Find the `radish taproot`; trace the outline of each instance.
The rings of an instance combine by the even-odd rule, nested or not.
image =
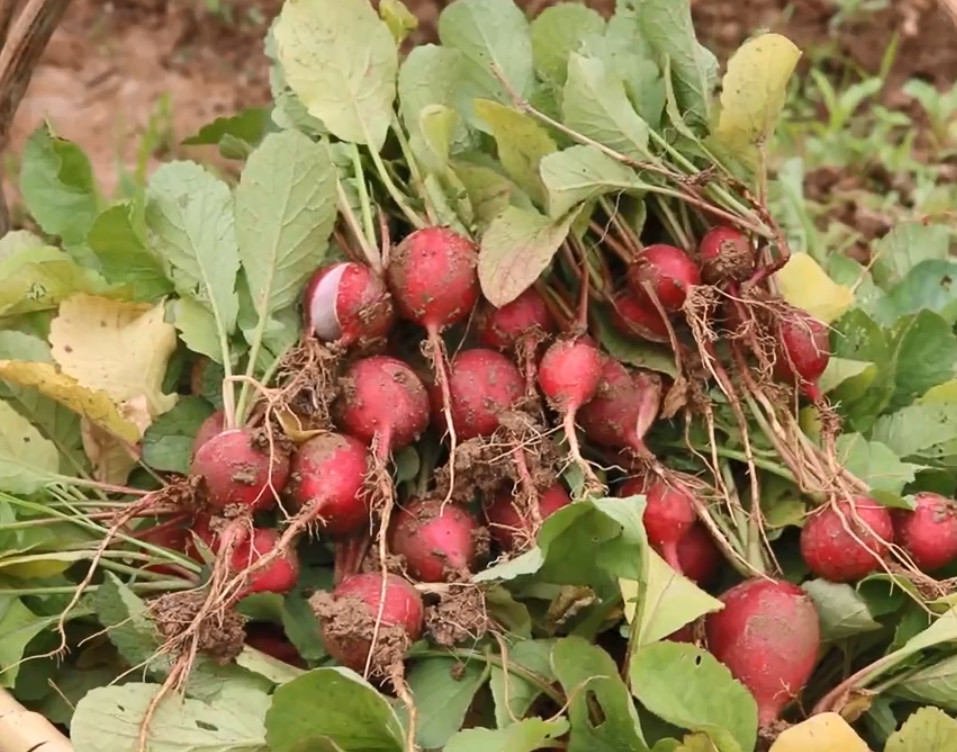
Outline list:
[[[399,510],[396,516],[390,538],[392,552],[404,558],[408,571],[414,578],[427,582],[440,582],[468,575],[472,571],[478,556],[480,527],[471,514],[453,503],[444,504],[438,499],[429,499],[410,503]]]
[[[725,608],[706,617],[705,628],[710,652],[730,670],[731,674],[749,689],[757,702],[759,723],[763,728],[777,720],[783,708],[799,694],[807,682],[817,662],[820,645],[820,630],[818,613],[809,595],[799,587],[788,582],[754,578],[738,584],[719,597]]]
[[[698,267],[688,254],[677,247],[665,244],[648,245],[629,268],[627,274],[628,283],[632,292],[640,302],[656,310],[652,293],[665,311],[675,312],[681,309],[690,289],[700,283],[700,273]]]
[[[697,518],[695,509],[693,491],[676,478],[637,476],[624,481],[619,490],[619,497],[625,497],[644,494],[646,502],[643,518],[643,522],[650,545],[658,551],[671,567],[682,574],[683,570],[678,553],[678,545],[695,523]]]
[[[337,342],[346,347],[358,344],[365,345],[387,337],[395,325],[396,315],[391,296],[384,282],[370,267],[354,262],[337,262],[316,271],[307,286],[304,297],[305,330],[324,342]]]
[[[300,565],[297,553],[293,550],[284,550],[279,556],[260,568],[250,572],[242,590],[244,595],[263,592],[288,593],[296,586],[299,577]],[[233,550],[230,559],[230,568],[236,572],[242,572],[273,552],[281,540],[277,530],[270,528],[254,528],[252,532],[239,542]]]
[[[777,317],[777,332],[775,347],[774,376],[783,382],[790,384],[797,384],[808,397],[816,401],[820,399],[821,393],[816,383],[826,369],[830,359],[829,329],[826,325],[801,309],[789,306],[784,314]]]
[[[731,282],[742,282],[751,277],[755,270],[755,256],[747,236],[736,228],[725,226],[717,226],[709,230],[703,237],[699,245],[699,255],[702,277],[709,284],[719,284]]]
[[[817,576],[833,582],[850,582],[858,580],[880,569],[894,534],[892,520],[889,511],[873,499],[857,496],[850,502],[844,499],[825,505],[811,513],[800,534],[800,551],[806,566]]]
[[[292,459],[287,494],[294,507],[299,511],[309,506],[321,529],[333,536],[345,536],[370,526],[370,499],[364,488],[370,464],[368,450],[363,443],[352,437],[334,433],[319,434],[299,446]]]
[[[925,572],[933,572],[957,560],[957,502],[935,493],[926,492],[914,495],[915,507],[914,511],[896,510],[893,519],[896,541],[909,555],[917,567]]]
[[[498,308],[487,302],[482,305],[477,320],[478,339],[484,346],[503,351],[508,351],[514,348],[522,338],[537,332],[546,335],[555,332],[555,322],[542,296],[533,288],[529,288],[513,301]]]
[[[191,465],[190,474],[200,479],[206,500],[213,508],[222,509],[236,505],[255,513],[270,508],[275,504],[276,496],[285,487],[289,472],[289,457],[277,447],[262,447],[251,429],[239,428],[224,431],[208,439],[196,452]]]
[[[539,524],[562,508],[572,503],[570,496],[560,483],[556,483],[540,494],[537,500],[537,509],[532,510],[520,508],[512,488],[507,488],[498,493],[491,502],[484,507],[484,512],[491,538],[503,549],[507,551],[521,550],[533,544],[538,532],[537,516]]]
[[[668,342],[670,338],[667,323],[658,310],[651,304],[638,300],[630,290],[622,290],[612,298],[612,323],[620,334],[627,336],[636,336],[654,342]]]
[[[660,407],[662,384],[660,377],[650,372],[640,371],[632,374],[617,360],[608,357],[603,367],[601,383],[594,398],[579,409],[578,420],[585,435],[597,444],[618,449],[629,449],[643,457],[652,456],[644,442],[645,435],[657,416]]]

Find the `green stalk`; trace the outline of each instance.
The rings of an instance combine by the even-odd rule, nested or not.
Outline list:
[[[176,590],[187,590],[195,588],[195,584],[180,580],[166,580],[158,582],[138,583],[126,584],[134,593],[145,592],[151,593],[156,592],[163,593]],[[32,588],[0,588],[0,594],[13,597],[47,595],[74,595],[77,586],[59,586]],[[84,592],[96,592],[102,586],[96,585],[91,585],[86,587]],[[74,618],[85,616],[92,612],[73,613]]]
[[[383,184],[393,201],[403,214],[408,222],[416,229],[423,229],[428,225],[419,215],[414,212],[394,183],[378,151],[372,147],[368,132],[364,123],[362,125],[369,151],[378,174]]]
[[[797,481],[788,469],[771,461],[754,456],[753,464],[757,467],[792,483]],[[724,447],[716,447],[717,454],[721,457],[743,463],[748,463],[748,457],[744,452]],[[670,448],[687,449],[688,445],[681,442],[667,442],[662,445]],[[700,453],[710,453],[711,448],[699,445],[692,445],[691,448]]]
[[[361,156],[357,145],[353,143],[350,148],[355,175],[357,183],[364,230],[365,242],[373,249],[377,248],[376,234],[374,225],[370,200],[363,169],[361,162]]]

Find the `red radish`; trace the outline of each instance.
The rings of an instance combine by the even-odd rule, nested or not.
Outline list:
[[[221,433],[225,430],[225,414],[223,410],[217,410],[205,419],[197,431],[194,441],[192,451],[192,455],[194,458],[197,452],[208,440]]]
[[[183,514],[163,521],[154,520],[152,525],[136,532],[135,537],[140,541],[165,548],[178,553],[186,553],[189,541],[189,534],[187,528],[187,515]],[[179,576],[179,570],[166,564],[155,564],[146,567],[146,571],[173,577]]]
[[[755,254],[746,235],[736,228],[725,226],[717,226],[708,231],[702,239],[699,247],[702,275],[705,281],[711,284],[718,284],[728,282],[742,282],[751,277],[755,269]]]
[[[629,285],[634,295],[646,305],[655,306],[644,286],[648,284],[664,310],[674,312],[681,309],[690,288],[700,283],[700,274],[697,266],[687,253],[676,247],[665,244],[654,244],[646,247],[633,265],[628,270],[627,277]]]
[[[370,496],[363,490],[369,468],[369,454],[365,445],[352,437],[334,433],[325,433],[304,442],[293,455],[287,495],[297,510],[313,503],[321,530],[335,536],[346,536],[370,525]]]
[[[388,356],[372,356],[354,362],[347,370],[343,379],[344,393],[333,406],[340,426],[350,435],[370,445],[375,441],[379,456],[388,456],[393,450],[409,445],[427,428],[429,419],[429,398],[425,387],[415,373],[403,362]]]
[[[478,523],[467,511],[452,503],[443,504],[441,500],[426,500],[412,503],[398,511],[390,538],[392,552],[404,557],[408,570],[415,578],[427,582],[440,582],[471,571],[477,558],[476,537],[479,531]]]
[[[285,636],[282,629],[270,624],[251,622],[246,625],[246,644],[277,660],[304,669],[308,667],[297,650]]]
[[[926,572],[931,572],[941,568],[957,559],[957,502],[935,493],[920,493],[915,496],[916,508],[912,511],[901,511],[896,513],[894,518],[895,536],[897,541],[908,553],[917,567]]]
[[[369,267],[355,262],[338,262],[316,271],[306,289],[304,297],[305,329],[323,342],[338,342],[347,347],[359,343],[364,344],[386,338],[394,326],[396,317],[392,299],[383,280]]]
[[[615,295],[612,301],[612,323],[621,334],[627,336],[636,336],[655,342],[668,342],[670,338],[667,324],[661,314],[653,304],[640,301],[628,290],[624,290]]]
[[[662,383],[658,375],[645,371],[639,371],[633,375],[618,361],[608,357],[603,368],[602,379],[595,397],[579,410],[579,422],[586,436],[597,444],[613,448],[628,448],[642,456],[651,456],[644,442],[644,436],[657,416],[661,400]]]
[[[692,624],[686,624],[686,625],[677,630],[664,638],[668,641],[693,644],[695,643],[694,632]]]
[[[703,525],[695,522],[677,544],[677,557],[683,574],[701,587],[706,587],[714,582],[718,575],[723,558],[721,553],[711,535]]]
[[[294,550],[286,550],[277,558],[250,574],[244,589],[244,595],[262,592],[285,593],[290,592],[298,582],[300,567],[298,556]],[[280,534],[274,528],[257,528],[234,548],[230,560],[230,566],[235,572],[240,572],[254,564],[275,549],[280,539]]]
[[[401,577],[390,573],[385,581],[379,572],[352,575],[344,578],[332,593],[334,605],[329,614],[320,614],[322,637],[327,651],[341,664],[358,672],[363,670],[371,648],[374,625],[379,616],[381,598],[381,627],[400,627],[411,643],[422,635],[424,620],[424,607],[420,595],[412,585]],[[382,600],[383,585],[385,594]]]
[[[827,504],[811,514],[805,523],[800,536],[800,547],[803,560],[815,575],[834,582],[849,582],[858,580],[881,568],[881,560],[888,550],[888,543],[893,540],[893,525],[889,511],[872,499],[858,495],[851,503],[843,499],[834,504]]]
[[[244,428],[226,430],[209,439],[196,453],[191,466],[191,475],[201,479],[208,503],[219,510],[235,505],[247,508],[251,512],[266,510],[274,505],[277,493],[281,492],[287,482],[289,471],[289,459],[276,446],[270,455],[270,448],[261,449],[251,430]]]
[[[792,583],[754,578],[743,582],[725,592],[719,599],[725,604],[724,609],[706,616],[706,632],[710,652],[729,669],[733,676],[748,688],[757,702],[759,723],[763,728],[777,720],[781,711],[804,687],[814,669],[820,645],[819,617],[812,601],[804,590]]]
[[[605,356],[588,336],[559,339],[547,349],[540,363],[538,373],[539,385],[553,407],[563,415],[563,426],[571,457],[583,471],[588,485],[596,487],[602,486],[591,468],[582,457],[579,446],[575,423],[578,410],[595,397],[602,379]]]
[[[683,537],[689,532],[696,521],[696,513],[692,491],[675,479],[636,477],[626,480],[619,489],[619,497],[645,494],[646,506],[643,515],[643,522],[649,542],[676,571],[684,573],[678,554],[678,546]]]
[[[555,322],[542,296],[533,288],[529,288],[513,301],[499,308],[495,307],[488,303],[484,304],[479,315],[477,328],[479,341],[485,346],[502,351],[511,350],[522,337],[536,330],[548,335],[555,331]]]
[[[451,361],[449,385],[451,401],[450,405],[455,432],[460,438],[465,439],[491,435],[499,427],[499,416],[504,412],[511,411],[523,395],[524,385],[522,377],[518,370],[507,357],[491,349],[476,348],[458,353]],[[431,392],[434,421],[439,425],[445,425],[441,390],[435,387]]]
[[[522,547],[527,543],[533,542],[538,531],[533,516],[526,511],[517,509],[514,494],[511,489],[505,489],[497,495],[493,501],[483,509],[488,523],[490,537],[505,550],[511,551]],[[561,484],[557,483],[541,493],[538,502],[538,517],[543,521],[560,509],[572,503],[568,494]]]
[[[829,333],[828,327],[801,309],[791,307],[790,313],[779,317],[774,368],[775,376],[782,381],[792,384],[798,382],[804,392],[811,398],[816,400],[820,398],[820,392],[815,383],[826,369],[830,356]]]

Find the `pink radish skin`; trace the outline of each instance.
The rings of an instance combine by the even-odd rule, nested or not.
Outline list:
[[[217,410],[205,419],[199,428],[195,437],[191,456],[195,457],[197,452],[208,440],[221,433],[225,430],[225,415],[223,410]]]
[[[723,557],[714,540],[705,527],[696,521],[677,544],[677,558],[683,574],[701,587],[712,585],[719,573]]]
[[[372,356],[354,362],[344,374],[345,394],[336,401],[334,410],[339,424],[347,434],[367,444],[377,443],[377,450],[381,456],[386,456],[395,450],[411,444],[429,425],[429,398],[425,387],[415,373],[403,362],[388,356]]]
[[[200,478],[205,489],[208,503],[219,510],[236,504],[253,512],[269,509],[275,504],[276,494],[281,492],[285,486],[289,475],[289,458],[277,450],[273,453],[272,458],[255,444],[252,432],[247,428],[227,430],[211,438],[197,451],[191,466],[191,475]]]
[[[513,301],[499,308],[495,307],[488,303],[484,304],[479,315],[477,328],[479,341],[487,347],[502,351],[507,351],[513,348],[522,337],[536,330],[546,334],[555,332],[555,322],[542,296],[533,288],[529,288]]]
[[[307,286],[304,297],[305,330],[325,342],[338,342],[347,347],[360,343],[367,344],[377,340],[384,340],[395,326],[396,315],[391,297],[383,280],[376,275],[370,267],[354,262],[340,262],[317,270]]]
[[[636,336],[653,342],[668,342],[670,338],[667,324],[653,304],[640,301],[629,291],[625,290],[617,294],[612,301],[612,322],[615,327],[622,335],[632,337]]]
[[[623,483],[619,491],[619,496],[623,497],[644,494],[646,499],[646,505],[643,515],[643,522],[649,542],[676,572],[683,573],[678,551],[679,543],[697,521],[692,492],[675,481],[670,482],[660,478],[648,479],[640,476],[629,479]]]
[[[699,248],[702,276],[705,281],[711,284],[719,284],[729,282],[742,282],[750,278],[755,270],[755,256],[747,236],[735,228],[724,226],[717,226],[708,231],[702,239]]]
[[[698,267],[688,254],[676,247],[665,244],[654,244],[646,247],[633,265],[628,269],[627,278],[632,292],[641,303],[655,307],[643,285],[649,284],[663,309],[669,312],[675,312],[681,309],[690,288],[700,284],[700,275]]]
[[[833,582],[853,582],[879,570],[894,534],[891,516],[887,509],[872,499],[865,497],[855,497],[851,506],[845,499],[836,502],[841,514],[830,504],[813,512],[805,522],[800,538],[801,555],[808,568],[817,576]]]
[[[533,539],[536,533],[533,519],[521,515],[515,505],[512,489],[506,489],[499,493],[492,502],[485,507],[484,512],[488,524],[490,537],[504,550],[511,551]],[[560,509],[572,503],[568,493],[561,484],[555,484],[539,495],[538,514],[543,521]]]
[[[422,635],[424,619],[424,607],[420,595],[410,583],[397,575],[389,574],[384,582],[381,573],[368,573],[348,576],[333,590],[333,598],[337,601],[350,598],[373,622],[379,615],[381,598],[384,584],[385,592],[380,624],[387,627],[401,627],[412,642]],[[371,636],[363,634],[343,635],[331,630],[327,622],[321,622],[321,631],[326,649],[339,663],[358,672],[363,672],[371,646]]]
[[[426,500],[410,504],[398,511],[391,534],[391,551],[404,557],[408,571],[415,578],[425,582],[441,582],[472,571],[477,558],[476,535],[480,527],[476,520],[462,508],[450,503],[443,505],[442,500]]]
[[[450,407],[455,431],[458,437],[466,440],[481,436],[490,436],[499,426],[499,418],[502,413],[512,410],[523,395],[524,383],[520,372],[507,357],[493,350],[477,348],[460,352],[451,361],[449,388],[451,399]],[[437,425],[444,426],[444,408],[441,390],[437,387],[431,389],[432,415]]]
[[[370,526],[370,497],[365,491],[364,486],[370,463],[369,453],[365,445],[352,437],[334,433],[319,435],[303,443],[293,456],[287,494],[294,507],[298,510],[312,504],[321,529],[331,535],[340,537],[352,534]]]
[[[662,384],[660,378],[649,372],[639,372],[633,375],[618,361],[608,358],[603,368],[602,380],[594,398],[579,410],[578,421],[587,437],[598,444],[616,449],[627,448],[642,456],[651,456],[644,442],[644,436],[657,416],[660,405]]]
[[[915,496],[916,508],[912,511],[899,511],[894,514],[895,539],[906,550],[918,568],[925,572],[932,572],[945,566],[957,559],[957,502],[935,493],[920,493]]]
[[[791,313],[779,319],[774,369],[775,377],[784,382],[792,384],[796,382],[811,399],[817,400],[822,396],[815,383],[826,370],[830,356],[829,331],[827,326],[800,309],[792,308]]]
[[[290,592],[297,584],[300,571],[299,559],[295,551],[285,551],[281,556],[250,574],[244,590],[244,596],[261,592],[284,593]],[[253,530],[251,535],[235,547],[230,559],[230,567],[237,572],[246,569],[274,550],[278,544],[281,535],[276,530],[269,528],[258,528]]]
[[[775,722],[783,709],[805,686],[815,666],[820,646],[819,618],[815,606],[805,591],[789,582],[750,579],[726,591],[720,598],[726,608],[706,617],[706,632],[710,652],[729,669],[733,676],[747,687],[757,702],[759,723],[763,728]]]

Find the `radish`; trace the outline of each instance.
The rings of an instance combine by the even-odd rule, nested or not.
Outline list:
[[[477,328],[479,341],[485,346],[502,351],[507,351],[515,347],[522,338],[537,331],[547,335],[555,331],[555,322],[542,296],[533,288],[529,288],[513,301],[499,308],[485,302],[479,313]]]
[[[894,523],[896,540],[908,553],[918,568],[926,572],[931,572],[941,568],[957,559],[957,502],[935,493],[920,493],[915,496],[916,508],[912,511],[901,511],[895,514]]]
[[[713,228],[706,233],[700,242],[699,251],[702,275],[705,281],[711,284],[746,281],[755,272],[755,254],[746,235],[736,228],[725,226],[719,226]]]
[[[443,504],[441,500],[425,500],[412,503],[398,511],[391,534],[391,550],[396,554],[403,556],[408,570],[415,578],[427,582],[439,582],[454,579],[470,573],[477,559],[479,526],[476,520],[462,508],[454,504]]]
[[[324,342],[337,342],[347,347],[357,344],[363,345],[386,338],[394,327],[396,316],[391,297],[382,279],[369,267],[355,262],[337,262],[316,271],[307,286],[304,297],[305,329]]]
[[[294,550],[286,550],[276,559],[249,575],[248,580],[243,590],[243,596],[262,592],[285,593],[289,592],[297,585],[300,569],[298,556]],[[273,528],[256,528],[234,548],[230,558],[230,568],[237,572],[243,571],[274,550],[279,542],[280,534]]]
[[[189,543],[189,533],[187,527],[188,514],[180,514],[161,522],[157,519],[149,526],[136,532],[135,537],[140,541],[165,548],[178,553],[186,554]],[[146,571],[173,577],[180,576],[180,571],[174,567],[166,564],[156,564],[145,567]]]
[[[335,588],[330,598],[328,593],[319,593],[310,600],[319,618],[325,648],[339,663],[360,673],[363,669],[370,654],[376,621],[380,623],[380,646],[385,632],[391,628],[401,631],[406,647],[421,636],[424,623],[424,606],[419,593],[409,582],[391,573],[384,579],[381,573],[366,573],[348,576]]]
[[[523,395],[524,386],[522,376],[510,360],[494,350],[477,348],[458,353],[451,361],[449,384],[451,413],[456,434],[466,440],[481,436],[490,436],[499,426],[499,416],[504,412],[512,410]],[[434,419],[439,426],[444,424],[443,406],[441,390],[437,388],[431,392]]]
[[[633,375],[618,361],[608,357],[603,368],[602,379],[595,397],[579,410],[579,422],[586,436],[596,443],[607,447],[632,449],[638,456],[651,457],[643,438],[657,416],[660,405],[662,384],[658,375],[645,371],[639,371]]]
[[[889,511],[871,498],[858,496],[854,498],[852,503],[842,499],[835,504],[828,504],[812,513],[805,523],[800,536],[800,549],[803,560],[815,575],[834,582],[845,582],[856,581],[880,569],[883,556],[887,553],[889,542],[893,540],[893,525]]]
[[[201,446],[193,459],[190,471],[192,476],[199,478],[204,489],[208,503],[219,510],[236,505],[254,513],[274,506],[277,493],[281,492],[287,482],[289,471],[289,458],[277,448],[262,450],[251,429],[246,428],[227,430],[212,437]]]
[[[675,312],[681,309],[690,288],[700,283],[700,274],[697,266],[687,253],[676,247],[665,244],[654,244],[646,247],[627,273],[627,280],[632,291],[639,301],[654,308],[653,302],[644,285],[648,285],[665,311]]]
[[[721,553],[711,535],[703,525],[696,521],[679,541],[677,547],[677,557],[683,574],[701,587],[706,587],[714,582],[718,575],[723,558]]]
[[[821,397],[820,391],[815,383],[827,368],[830,356],[829,333],[827,326],[802,310],[789,305],[789,311],[778,317],[775,353],[774,374],[779,380],[791,384],[797,383],[808,397],[816,401]]]
[[[602,487],[591,468],[581,455],[575,423],[578,410],[595,397],[602,379],[605,356],[588,336],[559,339],[547,349],[540,363],[538,373],[539,385],[552,406],[563,415],[563,425],[571,456],[583,472],[588,486]]]
[[[486,505],[484,510],[491,538],[503,549],[509,551],[520,549],[533,542],[538,532],[535,516],[542,522],[560,509],[572,503],[568,493],[561,484],[556,483],[540,494],[534,514],[518,508],[512,489],[506,489],[499,493],[490,504]]]
[[[684,573],[678,553],[678,547],[680,542],[696,522],[696,513],[692,491],[675,479],[656,478],[650,479],[643,476],[638,476],[626,480],[619,489],[619,497],[645,494],[646,506],[643,515],[643,522],[650,545],[658,551],[671,567],[680,573]]]
[[[293,644],[286,638],[282,628],[269,623],[259,622],[251,622],[246,625],[246,633],[245,644],[266,654],[275,659],[302,669],[306,669],[307,665]]]
[[[661,314],[653,305],[640,301],[627,289],[616,294],[612,300],[612,323],[621,334],[627,336],[637,336],[650,341],[659,342],[668,342],[670,338],[667,324]]]
[[[194,441],[191,456],[194,458],[197,452],[208,440],[221,433],[225,430],[225,414],[223,410],[217,410],[205,419],[197,431]]]
[[[313,513],[318,520],[321,529],[333,536],[345,536],[370,526],[370,496],[363,490],[370,464],[368,451],[364,444],[352,437],[334,433],[318,435],[302,444],[292,458],[290,480],[286,493],[294,506],[300,510],[310,505],[314,506]]]
[[[776,722],[781,711],[804,687],[814,669],[820,645],[819,617],[812,601],[805,591],[792,583],[755,578],[743,582],[725,592],[719,599],[725,604],[723,610],[708,615],[705,620],[709,650],[740,681],[749,689],[757,703],[759,724],[764,727]]]

